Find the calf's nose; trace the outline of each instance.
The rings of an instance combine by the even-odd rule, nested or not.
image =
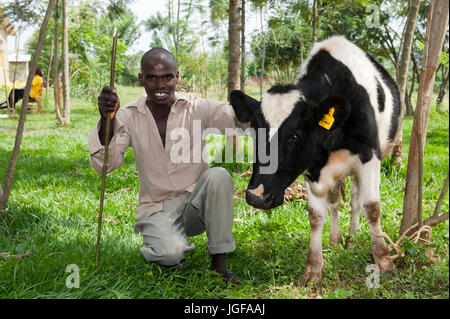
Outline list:
[[[273,208],[274,196],[270,193],[264,194],[259,196],[248,190],[247,189],[246,196],[246,200],[248,204],[257,208],[261,209],[265,209],[265,210]]]

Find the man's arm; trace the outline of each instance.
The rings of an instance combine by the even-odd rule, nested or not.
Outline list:
[[[200,103],[203,115],[207,117],[206,126],[208,128],[216,128],[220,130],[221,134],[225,134],[225,129],[228,128],[232,129],[236,128],[240,128],[245,129],[249,127],[249,123],[239,122],[232,107],[229,103],[223,102],[207,99],[199,99],[198,103]]]

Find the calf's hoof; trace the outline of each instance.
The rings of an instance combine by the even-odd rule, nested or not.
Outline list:
[[[349,235],[346,239],[345,243],[345,247],[346,249],[350,248],[354,246],[354,241],[352,241]]]
[[[302,278],[300,282],[300,286],[303,287],[307,286],[307,284],[320,282],[321,280],[321,270],[316,270],[307,267],[304,272]]]
[[[341,243],[343,242],[341,233],[339,233],[335,235],[330,235],[330,240],[329,242],[331,247],[335,247],[339,244],[343,244]]]

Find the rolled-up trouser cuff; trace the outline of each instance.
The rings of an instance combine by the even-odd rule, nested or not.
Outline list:
[[[218,254],[229,253],[235,250],[236,248],[235,242],[234,240],[231,242],[229,242],[216,245],[211,245],[208,243],[207,242],[207,247],[209,252],[211,255]]]

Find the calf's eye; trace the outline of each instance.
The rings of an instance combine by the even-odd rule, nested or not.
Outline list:
[[[290,136],[288,140],[288,142],[295,142],[299,141],[300,138],[298,134],[294,134]]]

